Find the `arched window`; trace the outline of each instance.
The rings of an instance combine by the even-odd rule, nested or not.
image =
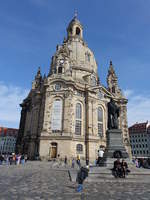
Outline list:
[[[82,144],[78,144],[77,143],[76,148],[77,153],[82,153],[83,151],[83,145]]]
[[[76,30],[76,35],[80,35],[80,28],[77,27]]]
[[[82,108],[80,103],[77,103],[76,106],[76,117],[75,130],[75,134],[80,135],[81,135],[82,121]]]
[[[62,67],[60,67],[59,66],[58,71],[59,74],[62,73]]]
[[[101,107],[99,107],[98,110],[98,135],[102,137],[103,135],[103,111]]]
[[[54,132],[63,130],[62,129],[62,101],[61,99],[57,99],[53,102],[52,113],[52,131]]]
[[[113,85],[112,89],[112,93],[115,93],[115,87]]]

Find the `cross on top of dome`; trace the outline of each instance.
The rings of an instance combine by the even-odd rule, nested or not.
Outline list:
[[[75,18],[77,18],[77,10],[75,10],[74,17]]]

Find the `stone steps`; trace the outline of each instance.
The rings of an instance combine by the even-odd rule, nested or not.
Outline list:
[[[94,168],[90,168],[89,175],[87,179],[84,181],[89,182],[135,182],[150,183],[150,169],[144,169],[142,168],[138,169],[134,167],[130,168],[128,168],[132,171],[125,177],[127,178],[115,178],[112,174],[112,170],[111,172],[110,168],[102,167],[92,167]],[[77,171],[78,170],[69,170],[69,172],[70,180],[74,182],[76,181]]]

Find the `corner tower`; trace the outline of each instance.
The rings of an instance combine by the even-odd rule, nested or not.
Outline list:
[[[108,71],[107,80],[107,84],[109,92],[110,92],[114,95],[119,97],[122,96],[121,91],[118,85],[118,77],[117,77],[113,66],[112,61],[110,61],[110,65]]]

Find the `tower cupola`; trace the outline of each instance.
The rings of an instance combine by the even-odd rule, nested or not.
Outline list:
[[[76,37],[82,39],[83,37],[83,27],[80,22],[77,18],[77,13],[75,13],[74,17],[69,24],[67,30],[67,38],[69,39],[74,37],[75,38]]]

